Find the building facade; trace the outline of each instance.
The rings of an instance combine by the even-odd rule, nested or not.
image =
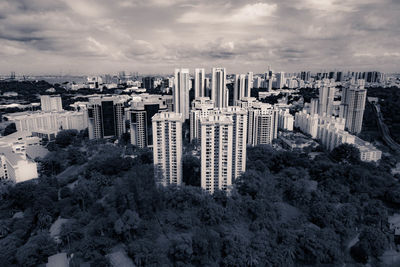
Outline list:
[[[15,122],[17,131],[39,132],[44,131],[50,131],[57,132],[61,130],[75,129],[79,131],[87,128],[88,126],[86,111],[73,111],[51,112],[42,112],[28,112],[16,113],[7,115],[8,120]]]
[[[206,95],[205,73],[205,72],[204,68],[197,68],[195,69],[194,78],[194,97],[196,98],[201,97],[205,97]]]
[[[229,96],[229,92],[227,88],[226,87],[226,69],[224,68],[214,68],[212,69],[211,92],[211,98],[214,102],[215,107],[220,108],[226,107],[228,106]]]
[[[161,112],[154,115],[152,119],[153,135],[153,147],[154,169],[155,180],[157,184],[165,186],[170,185],[181,185],[182,181],[182,124],[184,120],[183,115],[179,113],[169,112]]]
[[[218,190],[229,191],[232,184],[232,153],[233,123],[232,119],[224,115],[211,115],[201,119],[201,187],[211,194]]]
[[[62,102],[62,100],[60,96],[48,95],[42,95],[40,96],[41,106],[41,110],[45,112],[56,112],[63,111]]]
[[[359,87],[360,86],[350,86],[350,88],[343,88],[342,95],[341,111],[341,115],[346,119],[346,127],[348,131],[354,134],[360,133],[362,129],[362,124],[365,107],[366,98],[367,94],[367,90]]]
[[[174,110],[176,113],[180,113],[182,114],[184,119],[189,119],[189,92],[190,88],[189,69],[175,69],[175,73],[173,93],[174,101]]]
[[[110,96],[103,97],[94,97],[89,99],[89,103],[87,107],[88,119],[88,124],[89,139],[95,139],[110,138],[114,137],[119,138],[125,131],[125,101],[116,97]]]

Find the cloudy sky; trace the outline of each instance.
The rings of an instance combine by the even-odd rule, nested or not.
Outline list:
[[[270,64],[275,71],[348,69],[363,70],[400,71],[400,0],[231,0],[48,0],[0,0],[0,74],[15,71],[19,73],[42,74],[48,73],[79,74],[111,73],[123,70],[144,73],[171,73],[175,67],[203,67],[222,66],[227,68],[228,73],[252,71],[263,72]]]

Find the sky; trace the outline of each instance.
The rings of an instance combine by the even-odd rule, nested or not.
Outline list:
[[[228,73],[263,72],[270,66],[275,71],[291,72],[305,70],[342,70],[400,72],[400,0],[272,0],[268,1],[236,0],[56,0],[0,0],[0,73],[9,73],[14,70],[17,74],[90,74],[115,73],[122,70],[144,74],[166,74],[173,73],[174,68],[196,68],[226,67]]]

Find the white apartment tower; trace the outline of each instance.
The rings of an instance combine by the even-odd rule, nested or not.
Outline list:
[[[233,105],[236,105],[237,101],[242,99],[246,97],[246,98],[251,96],[251,90],[253,86],[253,74],[254,73],[250,72],[247,75],[243,74],[236,74],[234,78],[234,90],[233,101]]]
[[[189,119],[189,92],[190,88],[189,69],[175,69],[175,73],[173,93],[174,99],[174,111],[177,113],[182,113],[184,120]]]
[[[183,115],[179,113],[169,112],[162,112],[154,115],[152,119],[153,135],[153,145],[154,173],[156,183],[164,186],[171,185],[181,185],[182,181],[182,124],[184,120]]]
[[[336,88],[332,86],[328,85],[323,85],[319,90],[319,103],[318,114],[321,116],[331,116],[333,112],[333,103],[336,90]]]
[[[284,72],[280,72],[276,74],[276,79],[277,87],[278,89],[282,89],[286,83],[285,74]]]
[[[242,99],[244,97],[245,85],[246,75],[242,74],[235,74],[234,79],[234,84],[233,101],[233,105],[236,105],[237,101]]]
[[[192,108],[190,111],[190,142],[193,142],[197,138],[199,142],[200,141],[201,131],[200,119],[209,115],[210,113],[214,108],[214,102],[208,97],[197,97],[192,103]]]
[[[342,105],[343,112],[342,116],[346,119],[346,127],[348,131],[354,134],[357,134],[361,132],[362,129],[363,113],[364,115],[366,97],[367,93],[367,90],[354,86],[349,87],[351,88],[343,88],[342,97],[342,102],[341,107]]]
[[[130,125],[130,132],[131,144],[140,147],[138,148],[143,148],[147,146],[148,145],[147,138],[147,114],[145,110],[130,110],[126,113],[128,113]]]
[[[40,96],[41,104],[41,110],[47,112],[53,111],[60,112],[58,111],[63,111],[62,105],[62,101],[60,96],[56,95],[42,95]]]
[[[251,90],[253,87],[253,72],[248,72],[246,76],[245,82],[245,86],[244,97],[251,97]]]
[[[228,191],[232,184],[232,153],[233,123],[232,119],[230,117],[223,115],[211,115],[201,119],[201,187],[211,194],[218,190],[223,190]]]
[[[318,114],[319,103],[319,99],[317,98],[312,98],[310,102],[310,115]]]
[[[220,108],[227,107],[228,105],[229,97],[229,93],[227,88],[226,87],[226,69],[224,68],[213,68],[212,71],[211,99],[214,101],[215,107]]]
[[[254,146],[256,145],[271,144],[272,140],[277,138],[278,120],[279,110],[268,104],[256,102],[248,111],[248,131],[247,144]]]
[[[246,148],[247,144],[247,139],[248,113],[246,109],[235,106],[231,107],[225,108],[219,111],[223,114],[231,118],[233,123],[232,149],[232,181],[235,181],[246,169],[246,158],[247,152]]]
[[[195,98],[201,97],[205,97],[206,95],[205,76],[205,72],[204,68],[197,68],[195,69],[194,86]]]

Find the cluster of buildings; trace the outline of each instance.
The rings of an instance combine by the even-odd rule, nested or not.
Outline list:
[[[253,73],[235,75],[233,98],[234,106],[229,106],[229,92],[226,85],[227,81],[226,68],[213,68],[212,71],[209,91],[207,90],[204,69],[194,69],[194,85],[195,99],[189,104],[190,74],[188,69],[175,69],[173,93],[173,111],[157,113],[152,119],[153,129],[153,146],[155,173],[155,178],[158,183],[164,185],[174,184],[179,186],[182,182],[182,126],[186,119],[190,119],[190,141],[200,145],[201,171],[201,187],[211,194],[217,190],[229,190],[234,182],[246,169],[246,151],[247,145],[271,144],[272,140],[277,137],[277,130],[279,125],[288,130],[293,129],[293,116],[289,114],[288,110],[283,110],[269,104],[260,102],[251,96]]]
[[[289,135],[295,127],[308,134],[330,150],[344,143],[352,144],[359,148],[362,160],[375,161],[380,159],[382,153],[372,145],[362,140],[356,136],[361,130],[366,97],[365,80],[373,82],[383,78],[379,73],[347,73],[351,78],[349,83],[342,83],[345,75],[341,72],[318,73],[312,76],[310,72],[287,75],[283,72],[274,73],[270,68],[262,75],[254,75],[253,73],[228,75],[225,68],[213,68],[210,75],[206,75],[204,68],[196,68],[192,74],[187,68],[175,69],[174,76],[165,78],[143,77],[142,82],[132,81],[132,75],[119,74],[117,82],[114,77],[91,77],[86,81],[90,88],[99,88],[114,81],[118,83],[123,79],[131,86],[150,90],[160,86],[167,92],[171,89],[172,95],[161,95],[144,93],[127,95],[96,95],[89,97],[88,101],[74,104],[75,111],[67,111],[62,108],[61,96],[41,96],[41,111],[16,113],[7,115],[8,120],[15,122],[18,133],[25,133],[25,137],[10,143],[25,142],[25,146],[29,146],[28,138],[45,138],[52,141],[60,130],[71,129],[82,130],[88,128],[89,139],[118,138],[129,132],[131,144],[141,148],[148,147],[153,150],[154,157],[155,179],[161,185],[182,185],[182,155],[185,121],[189,121],[190,129],[190,140],[198,150],[198,155],[201,159],[201,187],[211,194],[217,190],[229,190],[233,183],[246,169],[246,146],[269,144],[278,137],[278,128],[284,132],[283,140],[288,149],[296,149],[316,143],[297,144],[300,137],[292,139]],[[294,95],[299,90],[289,89],[310,85],[319,90],[319,97],[306,104],[302,110],[293,116],[289,111],[290,106],[282,101],[274,105],[261,102],[251,94],[253,88],[267,88],[260,93],[259,98],[284,91],[286,95]],[[0,176],[4,178],[10,176],[12,167],[23,163],[13,164],[16,155],[32,168],[34,161],[27,155],[9,145],[1,154],[3,169]],[[12,175],[15,182],[33,178],[22,174]],[[232,92],[228,90],[227,83],[232,83]],[[338,91],[337,84],[342,85],[342,91]],[[33,176],[37,176],[37,172],[32,171]]]
[[[29,132],[33,135],[41,137],[50,140],[54,139],[58,131],[70,129],[82,130],[88,128],[88,122],[87,117],[84,111],[69,111],[63,110],[61,99],[61,97],[56,95],[43,95],[41,98],[41,111],[32,111],[13,113],[6,115],[7,119],[15,123],[17,131],[22,131]]]
[[[346,143],[356,146],[360,151],[361,160],[366,161],[376,161],[381,158],[382,152],[369,143],[355,136],[361,132],[367,92],[364,86],[364,80],[358,80],[356,84],[354,83],[342,88],[341,99],[340,103],[335,103],[334,99],[338,90],[330,80],[326,78],[319,90],[319,98],[311,99],[311,102],[306,104],[303,110],[295,114],[295,127],[299,128],[302,132],[309,134],[313,138],[318,139],[325,148],[331,150],[340,145]]]

